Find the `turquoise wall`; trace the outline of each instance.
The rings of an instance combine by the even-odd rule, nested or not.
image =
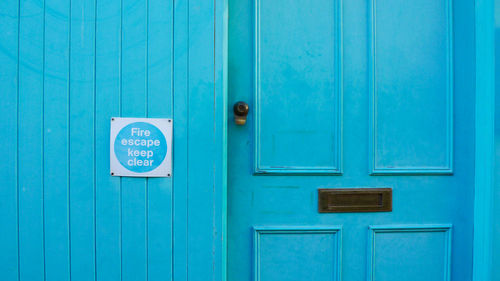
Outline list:
[[[224,137],[224,80],[222,48],[224,41],[223,19],[224,1],[102,0],[0,0],[0,141],[3,159],[0,164],[0,273],[2,281],[21,280],[210,280],[221,281],[223,276],[223,255]],[[109,126],[111,116],[174,118],[174,178],[119,178],[109,176]]]

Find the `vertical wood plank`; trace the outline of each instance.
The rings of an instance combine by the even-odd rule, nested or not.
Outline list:
[[[163,118],[172,117],[172,104],[173,100],[172,91],[173,15],[173,1],[149,0],[148,11],[149,18],[148,25],[148,82],[148,116],[154,118]],[[148,280],[172,280],[172,178],[149,178],[148,183],[148,246]]]
[[[122,63],[122,117],[147,117],[147,111],[147,33],[148,29],[147,22],[147,0],[123,0],[123,17],[122,44],[123,50]],[[147,180],[143,178],[129,178],[123,177],[122,183],[122,281],[147,280]]]
[[[173,280],[187,280],[187,261],[188,257],[187,246],[187,222],[188,216],[187,212],[188,174],[188,104],[188,6],[188,1],[174,1],[174,75],[173,84],[174,106],[173,110],[174,118],[174,127],[173,141],[174,145],[173,156],[173,250]]]
[[[109,143],[110,119],[114,116],[120,116],[121,88],[121,57],[122,53],[121,38],[121,23],[122,19],[121,0],[109,0],[105,1],[97,1],[96,56],[96,181],[96,243],[97,281],[121,281],[121,199],[120,178],[109,176]]]
[[[19,143],[23,146],[19,153],[19,226],[20,280],[44,280],[44,247],[43,216],[43,102],[44,74],[43,70],[44,54],[44,1],[27,0],[20,3],[20,33],[19,54],[20,58],[19,73]]]
[[[8,140],[3,142],[3,156],[4,160],[0,162],[0,177],[2,180],[2,188],[0,188],[0,223],[3,229],[0,232],[0,249],[2,249],[0,257],[0,271],[4,280],[9,281],[18,280],[19,273],[18,254],[18,182],[17,178],[18,150],[18,46],[18,22],[19,18],[18,1],[0,1],[0,92],[2,97],[0,100],[0,106],[2,130],[0,130],[0,137],[4,140]]]
[[[214,225],[215,213],[215,193],[216,187],[214,181],[215,140],[214,125],[215,112],[214,62],[214,3],[210,1],[189,1],[189,98],[188,159],[189,163],[188,170],[188,181],[189,185],[188,196],[188,274],[189,280],[215,280],[215,265],[216,261],[214,255],[216,229]]]
[[[70,213],[69,206],[70,195],[69,190],[69,76],[70,29],[69,25],[70,9],[70,1],[60,0],[46,0],[45,9],[45,32],[44,93],[44,192],[45,252],[46,280],[70,280],[70,242],[69,237],[70,233],[69,224]]]
[[[95,152],[94,148],[95,132],[94,120],[95,108],[94,75],[95,67],[94,63],[95,39],[95,0],[80,0],[71,2],[70,39],[71,43],[70,54],[70,108],[69,112],[70,144],[69,182],[70,192],[70,207],[71,271],[71,280],[75,281],[82,280],[95,280],[94,195],[95,168],[94,163]]]
[[[109,176],[109,142],[110,120],[112,116],[120,116],[121,78],[121,19],[122,15],[121,0],[111,0],[107,1],[97,1],[96,58],[96,178],[96,243],[97,281],[121,281],[121,203],[120,178]]]
[[[227,277],[226,275],[227,239],[226,235],[227,231],[227,136],[228,117],[227,82],[228,75],[227,71],[228,55],[228,1],[226,0],[215,1],[215,15],[214,46],[215,50],[214,55],[214,108],[215,112],[214,123],[215,145],[214,174],[215,195],[214,228],[216,229],[214,237],[215,241],[215,279],[225,281]]]

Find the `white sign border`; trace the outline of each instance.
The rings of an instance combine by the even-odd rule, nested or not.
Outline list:
[[[169,118],[139,118],[111,117],[110,136],[110,172],[111,176],[132,177],[172,177],[172,136],[173,120]],[[151,124],[157,127],[162,132],[165,137],[167,146],[167,152],[162,164],[155,169],[151,171],[143,173],[137,173],[129,170],[122,165],[117,158],[114,149],[114,144],[117,136],[121,129],[130,124],[137,122],[142,122]]]

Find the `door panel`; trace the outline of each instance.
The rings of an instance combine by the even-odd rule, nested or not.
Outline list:
[[[452,63],[453,48],[452,41],[451,0],[423,0],[415,1],[385,0],[381,1],[373,0],[371,4],[370,22],[371,50],[369,57],[371,86],[370,93],[371,120],[370,124],[372,157],[371,161],[373,173],[452,173],[452,128],[453,124],[452,103],[453,74]]]
[[[341,140],[340,127],[341,105],[340,98],[341,74],[340,51],[340,34],[339,29],[340,17],[338,0],[322,0],[310,6],[308,0],[295,0],[289,5],[278,1],[257,0],[255,8],[255,85],[255,153],[256,173],[339,173],[341,168],[340,153]],[[290,147],[300,148],[290,154]],[[309,155],[318,155],[314,159]]]
[[[343,1],[265,0],[229,0],[229,104],[244,100],[251,107],[246,126],[236,126],[229,114],[228,157],[228,279],[241,281],[366,280],[386,281],[399,280],[470,280],[472,271],[472,222],[474,170],[474,33],[474,4],[472,0],[441,1],[357,0]],[[318,213],[318,188],[393,188],[392,212],[362,213]]]
[[[256,228],[254,246],[255,261],[254,265],[257,280],[301,280],[330,281],[337,280],[340,276],[340,247],[341,235],[338,228],[334,227],[330,228]],[[299,263],[306,266],[296,266]],[[307,248],[302,246],[307,244]]]
[[[399,281],[408,279],[411,274],[410,280],[449,280],[450,275],[451,231],[451,226],[447,225],[431,225],[429,226],[421,225],[419,226],[384,226],[370,227],[368,271],[369,280]]]

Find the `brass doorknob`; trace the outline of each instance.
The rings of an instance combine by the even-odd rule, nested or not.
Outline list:
[[[240,102],[235,103],[233,107],[234,114],[234,118],[236,125],[244,125],[246,122],[247,116],[249,111],[249,107],[248,104],[242,101],[238,101]]]

